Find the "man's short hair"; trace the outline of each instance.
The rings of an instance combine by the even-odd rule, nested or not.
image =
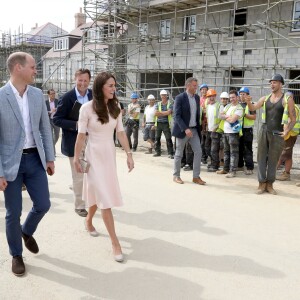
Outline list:
[[[8,57],[7,62],[7,67],[10,73],[12,72],[16,64],[19,64],[23,66],[26,64],[27,60],[28,54],[24,52],[14,52]]]
[[[229,91],[229,95],[232,94],[236,94],[234,95],[239,96],[238,91],[234,89]]]
[[[50,88],[47,92],[47,93],[49,96],[51,92],[55,92],[56,91],[52,88],[51,90]]]
[[[90,80],[91,78],[91,73],[89,69],[81,68],[79,69],[75,72],[75,79],[78,75],[87,74],[88,74]]]
[[[193,77],[190,77],[186,79],[185,86],[186,86],[192,82],[194,81],[197,82],[199,81],[197,79]]]

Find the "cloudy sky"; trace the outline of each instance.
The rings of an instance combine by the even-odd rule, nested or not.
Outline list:
[[[73,30],[75,25],[74,17],[75,13],[79,12],[80,7],[84,8],[84,0],[6,0],[1,8],[0,27],[0,32],[8,32],[9,29],[13,33],[18,33],[20,27],[20,33],[23,27],[23,33],[30,31],[32,27],[34,27],[37,22],[39,27],[40,26],[48,22],[50,22],[68,31]]]

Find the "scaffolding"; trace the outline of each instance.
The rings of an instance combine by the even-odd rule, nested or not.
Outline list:
[[[266,1],[244,0],[220,0],[216,1],[200,0],[124,0],[86,0],[84,9],[86,14],[94,21],[103,21],[109,23],[111,28],[122,27],[122,35],[115,30],[108,34],[105,42],[109,47],[107,69],[123,77],[119,84],[123,91],[137,90],[144,97],[162,88],[168,88],[173,97],[182,91],[184,80],[189,76],[196,75],[200,82],[206,82],[220,91],[246,84],[253,90],[253,94],[257,97],[265,94],[268,87],[268,80],[274,72],[281,72],[287,80],[286,89],[291,81],[297,98],[299,93],[298,80],[300,74],[290,79],[290,74],[298,74],[292,70],[300,70],[300,60],[297,56],[300,43],[298,31],[291,31],[296,22],[293,18],[293,0],[270,0]],[[287,63],[286,56],[290,55],[294,62]],[[162,26],[169,26],[163,35]],[[191,20],[195,20],[195,26],[192,31]],[[168,24],[162,22],[169,19]]]
[[[269,94],[269,79],[275,73],[281,73],[286,80],[284,89],[293,92],[296,103],[300,104],[300,34],[299,11],[296,7],[297,1],[291,0],[138,0],[84,0],[84,11],[94,22],[102,21],[108,24],[110,28],[104,41],[108,46],[108,60],[107,69],[117,75],[118,87],[122,92],[120,96],[121,100],[128,103],[130,92],[137,91],[144,100],[148,94],[154,94],[159,100],[159,89],[167,89],[170,93],[170,97],[174,99],[176,95],[183,91],[186,78],[192,76],[216,89],[219,93],[243,86],[248,86],[255,101],[265,95]],[[298,166],[300,161],[300,151],[297,145],[297,160]],[[122,34],[117,34],[116,28],[121,28]]]
[[[12,34],[10,31],[6,33],[1,33],[0,48],[0,87],[6,84],[9,77],[9,73],[7,69],[6,62],[10,54],[14,52],[20,51],[30,53],[34,58],[36,62],[37,72],[34,85],[37,87],[42,88],[43,80],[43,67],[42,60],[44,55],[52,48],[52,44],[49,42],[49,38],[39,35],[35,35],[25,34],[21,32]]]

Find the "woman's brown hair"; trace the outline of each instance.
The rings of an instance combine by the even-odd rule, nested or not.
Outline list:
[[[118,104],[119,102],[115,94],[114,94],[113,98],[108,100],[107,104],[105,103],[103,91],[103,87],[107,81],[111,78],[113,78],[116,84],[116,80],[115,78],[111,73],[107,72],[100,72],[96,77],[93,84],[93,108],[96,113],[101,124],[104,124],[109,122],[109,113],[115,120],[118,117],[121,111]]]

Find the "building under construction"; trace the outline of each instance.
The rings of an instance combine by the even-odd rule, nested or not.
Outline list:
[[[7,59],[11,53],[19,51],[30,53],[35,59],[37,66],[37,74],[35,84],[37,87],[42,88],[43,80],[43,62],[42,64],[43,57],[52,47],[52,38],[58,34],[67,33],[57,26],[51,23],[47,23],[39,27],[37,23],[28,33],[23,33],[22,29],[17,32],[2,32],[0,39],[0,86],[2,86],[7,82],[9,74],[7,69],[6,64]]]
[[[168,89],[173,97],[182,91],[186,77],[193,76],[198,78],[200,83],[204,82],[217,89],[218,92],[227,91],[232,87],[249,86],[254,100],[268,92],[268,79],[276,72],[280,73],[287,79],[285,87],[294,91],[297,103],[299,103],[298,80],[300,76],[300,57],[299,53],[300,37],[300,1],[288,0],[270,0],[266,1],[256,0],[176,0],[107,0],[103,1],[95,0],[86,0],[84,4],[85,13],[94,21],[105,21],[110,27],[105,43],[109,46],[109,58],[108,69],[116,73],[119,77],[119,83],[126,91],[127,95],[133,90],[138,90],[143,98],[152,92],[158,97],[157,90],[163,88]],[[123,27],[123,35],[117,35],[115,29],[121,23]]]

